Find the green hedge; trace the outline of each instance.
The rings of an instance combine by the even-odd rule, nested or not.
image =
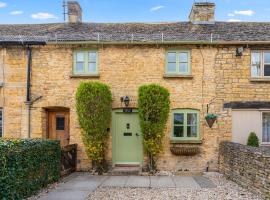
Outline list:
[[[57,181],[60,177],[61,148],[59,141],[43,140],[39,139],[23,140],[8,140],[0,139],[0,200],[11,199],[22,199],[30,196],[36,193],[40,189],[47,186],[50,183]]]
[[[140,124],[143,136],[144,149],[147,154],[149,159],[148,170],[152,172],[156,171],[156,162],[159,154],[162,152],[163,144],[164,133],[169,113],[170,107],[170,96],[169,91],[165,88],[161,86],[154,84],[144,85],[139,88],[139,96],[138,101]]]
[[[107,170],[106,157],[106,152],[108,145],[109,133],[107,129],[110,127],[111,119],[112,95],[109,87],[105,84],[98,82],[82,82],[77,90],[76,97],[76,108],[78,116],[79,123],[82,130],[82,136],[86,151],[87,154],[90,160],[92,160],[93,168],[100,174]]]

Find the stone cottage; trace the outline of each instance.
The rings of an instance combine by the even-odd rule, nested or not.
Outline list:
[[[249,133],[253,131],[259,136],[261,145],[270,144],[270,23],[222,22],[215,21],[215,3],[194,3],[187,22],[167,23],[85,23],[82,19],[82,9],[76,1],[68,1],[68,22],[50,24],[0,25],[0,80],[1,84],[0,113],[0,136],[16,138],[45,138],[60,139],[62,145],[78,143],[78,170],[88,170],[92,163],[87,159],[82,142],[75,107],[75,94],[80,81],[99,81],[109,85],[113,95],[112,124],[109,130],[110,142],[107,158],[111,166],[132,165],[143,166],[146,162],[143,155],[142,141],[137,113],[137,99],[139,86],[151,83],[159,84],[170,90],[171,110],[164,140],[164,151],[158,162],[158,169],[163,170],[200,172],[217,170],[218,160],[218,146],[221,141],[227,140],[246,144]],[[218,119],[211,129],[207,124],[204,117],[209,113],[217,115]],[[126,100],[127,106],[122,100]]]

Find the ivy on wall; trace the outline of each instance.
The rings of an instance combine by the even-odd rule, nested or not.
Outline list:
[[[167,89],[161,86],[154,84],[140,86],[139,91],[138,106],[139,112],[140,124],[143,136],[144,149],[148,156],[149,163],[148,165],[149,171],[154,172],[156,169],[156,162],[158,155],[163,151],[162,145],[164,136],[164,132],[169,113],[170,106],[169,93]]]
[[[109,134],[107,130],[110,126],[111,120],[112,96],[109,86],[102,83],[96,82],[82,82],[77,90],[76,97],[76,106],[78,117],[79,123],[82,130],[83,141],[85,146],[88,157],[92,160],[93,166],[98,173],[101,174],[106,170],[106,159],[105,159],[108,142]]]
[[[40,189],[47,186],[49,184],[59,180],[60,176],[60,172],[61,150],[59,141],[45,140],[38,139],[24,140],[14,140],[0,139],[0,200],[9,199],[23,199],[28,197],[36,193]]]

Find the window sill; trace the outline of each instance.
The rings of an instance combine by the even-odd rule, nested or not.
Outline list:
[[[163,77],[166,78],[182,78],[189,79],[193,79],[193,76],[191,75],[186,75],[172,74],[164,74]]]
[[[259,78],[250,78],[250,81],[253,82],[270,82],[270,76],[269,78],[263,77]]]
[[[101,76],[99,74],[85,75],[78,75],[72,74],[74,75],[70,75],[70,78],[98,78]]]
[[[202,144],[202,140],[177,140],[173,139],[169,142],[172,144]]]

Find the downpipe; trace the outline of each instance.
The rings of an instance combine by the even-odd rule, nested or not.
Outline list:
[[[31,138],[31,87],[31,67],[32,51],[30,46],[28,46],[27,49],[27,57],[28,61],[27,68],[27,85],[26,102],[25,102],[27,109],[27,138]]]

